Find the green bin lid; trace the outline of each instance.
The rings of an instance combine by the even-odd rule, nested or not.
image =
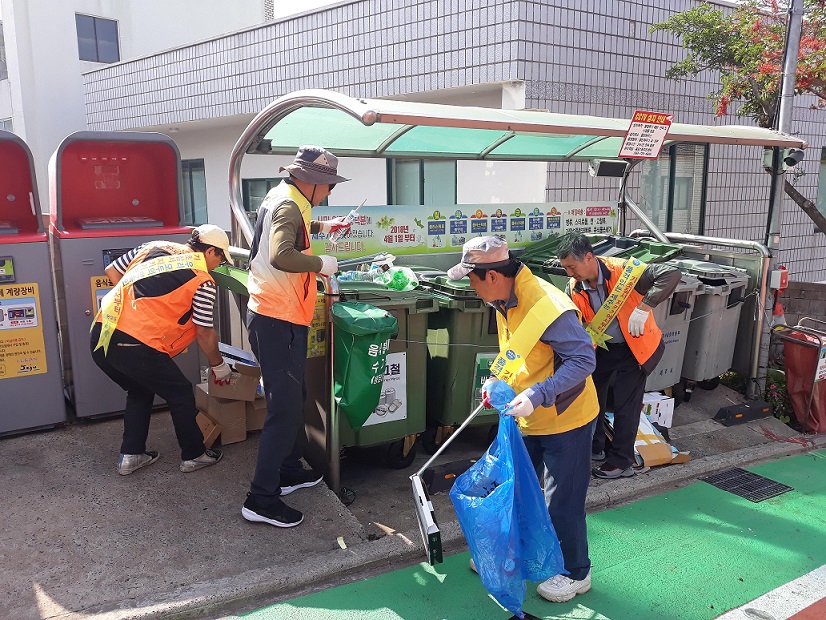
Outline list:
[[[616,256],[623,258],[633,257],[647,263],[653,263],[664,262],[673,258],[682,252],[682,247],[679,245],[645,240],[641,240],[636,247],[629,248]]]
[[[397,291],[386,287],[380,283],[368,281],[345,281],[339,283],[342,296],[349,300],[355,300],[372,304],[383,308],[390,307],[405,308],[411,313],[434,312],[438,310],[438,304],[431,293],[423,288],[419,288],[408,291]]]
[[[220,265],[210,272],[217,285],[226,288],[233,292],[243,295],[249,295],[247,287],[249,271],[228,265]]]
[[[455,281],[451,279],[443,272],[437,275],[423,274],[422,281],[435,292],[455,298],[462,299],[478,299],[478,296],[470,284],[470,280],[467,276]]]
[[[333,320],[335,327],[353,335],[393,334],[397,333],[398,327],[397,319],[386,310],[377,307],[369,304],[357,302],[338,302],[332,305]]]

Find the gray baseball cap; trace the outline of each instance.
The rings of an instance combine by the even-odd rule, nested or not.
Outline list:
[[[474,269],[478,268],[487,269],[505,266],[511,262],[507,242],[499,237],[492,236],[474,238],[464,244],[461,262],[448,270],[448,277],[452,280],[459,280],[467,275]]]

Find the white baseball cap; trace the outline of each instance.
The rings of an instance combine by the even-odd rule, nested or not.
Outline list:
[[[232,263],[232,259],[229,252],[229,239],[225,231],[216,225],[210,224],[205,224],[192,229],[192,240],[198,243],[212,246],[221,250],[227,262]]]

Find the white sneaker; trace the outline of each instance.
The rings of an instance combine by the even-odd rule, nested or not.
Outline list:
[[[564,575],[557,575],[549,579],[538,585],[537,592],[542,598],[552,602],[565,602],[571,600],[578,594],[583,594],[587,592],[591,589],[591,572],[589,571],[585,578],[581,580],[574,580]]]
[[[471,557],[469,561],[469,567],[473,572],[478,574],[478,570],[477,569],[474,561],[472,557]]]

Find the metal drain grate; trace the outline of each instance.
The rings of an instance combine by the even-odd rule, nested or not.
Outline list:
[[[779,495],[794,489],[793,488],[770,479],[739,468],[733,468],[700,479],[722,490],[727,491],[756,503]]]

